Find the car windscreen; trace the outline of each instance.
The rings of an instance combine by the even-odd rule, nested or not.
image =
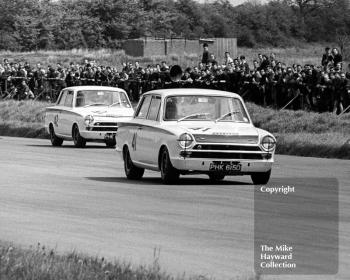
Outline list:
[[[99,90],[81,90],[77,92],[76,101],[76,107],[99,106],[114,106],[118,107],[131,108],[131,105],[126,97],[125,93],[117,91]]]
[[[179,95],[175,96],[170,96],[165,99],[164,121],[216,121],[241,122],[248,123],[249,121],[248,115],[241,101],[237,98],[225,96],[190,95]]]

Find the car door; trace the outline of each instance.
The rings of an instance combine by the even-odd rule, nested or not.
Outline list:
[[[53,117],[54,129],[57,134],[63,135],[64,133],[62,121],[62,110],[64,110],[64,106],[67,94],[67,90],[63,90],[60,96],[56,106],[57,106],[57,110],[54,113]]]
[[[61,112],[61,123],[60,123],[62,131],[62,134],[67,136],[71,136],[73,121],[74,121],[76,116],[72,113],[73,106],[74,92],[70,90],[66,92],[66,96],[64,104],[64,108]]]
[[[144,128],[145,123],[148,112],[152,97],[152,95],[144,95],[142,98],[135,114],[135,117],[133,121],[134,124],[130,135],[133,139],[130,139],[131,143],[130,155],[131,155],[132,160],[141,162],[142,156],[144,152],[144,148],[140,142],[139,142],[142,131]]]
[[[160,116],[159,115],[161,103],[161,95],[152,95],[146,119],[143,120],[143,125],[141,129],[139,129],[138,136],[138,142],[141,148],[140,153],[140,162],[151,165],[157,165],[158,160],[159,142],[162,136],[159,127],[160,123],[159,120]]]

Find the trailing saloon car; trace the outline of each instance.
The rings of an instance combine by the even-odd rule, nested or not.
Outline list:
[[[119,88],[95,86],[79,86],[66,88],[62,90],[55,105],[51,107],[46,108],[45,121],[45,126],[50,135],[51,142],[53,146],[61,146],[64,140],[73,140],[76,147],[83,148],[88,141],[101,142],[105,142],[108,147],[113,147],[116,143],[115,137],[118,127],[119,122],[131,119],[134,113],[132,106],[125,91]]]
[[[124,167],[127,178],[132,179],[141,179],[145,169],[160,171],[162,180],[165,184],[171,184],[176,182],[180,175],[193,174],[207,174],[212,181],[222,180],[229,175],[250,175],[254,184],[266,184],[269,180],[275,152],[276,140],[274,136],[268,132],[254,127],[243,101],[239,95],[229,92],[201,89],[182,89],[171,89],[157,90],[145,93],[139,103],[134,116],[130,121],[119,123],[119,128],[116,136],[117,144],[116,149],[124,160]]]

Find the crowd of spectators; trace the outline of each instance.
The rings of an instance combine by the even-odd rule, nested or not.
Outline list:
[[[209,52],[208,45],[204,44],[202,59],[197,65],[187,68],[180,72],[171,74],[171,67],[164,61],[160,64],[141,67],[139,62],[131,63],[123,63],[121,69],[109,66],[97,65],[95,61],[86,61],[82,64],[70,63],[69,67],[64,68],[60,63],[55,66],[50,65],[45,69],[40,63],[33,67],[26,62],[21,63],[9,62],[6,58],[0,66],[0,98],[5,99],[13,98],[18,100],[31,99],[55,101],[61,89],[68,86],[89,85],[97,85],[119,87],[126,90],[131,100],[138,101],[140,95],[144,92],[154,89],[174,87],[185,87],[208,88],[235,92],[239,94],[246,100],[264,106],[269,106],[280,109],[284,108],[310,110],[321,112],[328,112],[341,113],[350,108],[350,65],[344,65],[341,55],[337,49],[326,48],[322,58],[321,65],[287,65],[279,60],[273,52],[268,56],[260,53],[250,66],[244,55],[233,59],[228,51],[226,52],[224,61],[217,61],[214,55]]]

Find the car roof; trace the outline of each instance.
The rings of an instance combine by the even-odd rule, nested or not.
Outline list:
[[[119,91],[126,92],[123,89],[115,87],[101,86],[92,86],[89,85],[85,86],[76,86],[64,88],[64,90],[70,90],[74,91],[83,90],[104,90]]]
[[[214,96],[222,96],[233,97],[241,99],[241,98],[238,94],[230,92],[217,90],[208,89],[190,88],[178,88],[174,89],[163,89],[155,90],[144,93],[145,95],[148,94],[158,94],[164,97],[175,95],[201,95],[205,96],[209,95]]]

